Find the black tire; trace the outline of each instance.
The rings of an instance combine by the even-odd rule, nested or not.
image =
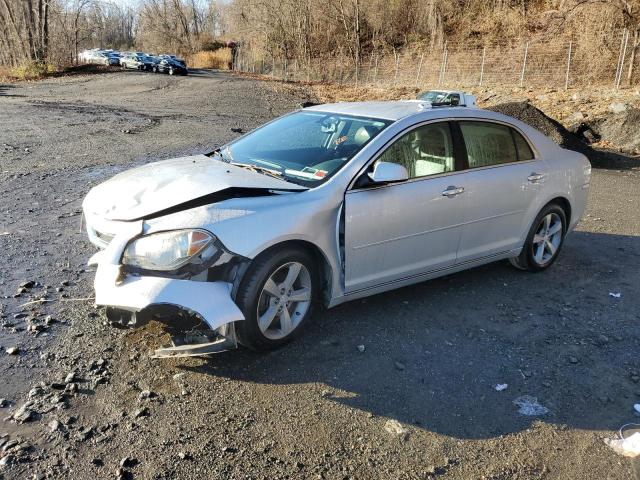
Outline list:
[[[291,247],[286,247],[280,249],[267,252],[255,259],[245,274],[239,286],[236,296],[236,302],[246,319],[235,323],[238,342],[245,347],[257,351],[267,351],[279,348],[299,336],[312,317],[317,303],[321,283],[313,256],[303,249]],[[296,262],[302,264],[310,274],[311,286],[311,302],[306,312],[293,331],[283,338],[277,339],[268,338],[261,330],[258,324],[258,303],[265,284],[275,272],[292,262]]]
[[[555,203],[550,203],[543,208],[536,217],[530,229],[521,253],[518,257],[511,258],[510,261],[513,266],[521,270],[532,272],[539,272],[547,269],[555,262],[559,255],[562,247],[567,230],[567,221],[564,209],[559,205]],[[536,260],[535,255],[534,237],[541,227],[544,220],[549,215],[556,215],[560,218],[562,226],[559,242],[553,255],[547,260],[540,262]]]

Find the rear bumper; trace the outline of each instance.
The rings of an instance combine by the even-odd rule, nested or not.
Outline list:
[[[151,307],[163,305],[171,305],[195,314],[202,318],[212,330],[232,322],[244,320],[244,316],[231,297],[232,284],[225,282],[211,282],[144,276],[125,275],[120,261],[124,249],[131,239],[142,233],[142,221],[129,224],[126,229],[114,237],[105,250],[97,252],[88,263],[98,265],[94,284],[96,299],[96,304],[136,312],[140,312]]]

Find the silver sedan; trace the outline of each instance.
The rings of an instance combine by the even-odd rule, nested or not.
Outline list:
[[[89,262],[97,265],[95,284],[97,304],[106,306],[111,321],[129,326],[139,325],[154,317],[174,325],[189,317],[203,324],[209,341],[160,349],[157,356],[204,354],[239,344],[258,350],[274,349],[293,339],[310,321],[315,310],[507,258],[517,268],[537,273],[549,267],[557,258],[565,238],[585,212],[591,169],[585,155],[563,149],[532,127],[505,115],[471,107],[436,107],[425,101],[405,101],[326,104],[300,110],[278,118],[209,154],[151,163],[122,173],[90,190],[83,204],[89,239],[101,249]]]

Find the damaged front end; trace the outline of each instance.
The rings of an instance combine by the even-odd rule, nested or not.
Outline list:
[[[168,357],[206,355],[237,347],[233,322],[244,320],[244,316],[233,300],[233,285],[249,261],[227,250],[215,236],[206,230],[193,229],[158,232],[145,235],[143,220],[121,224],[118,232],[103,250],[94,255],[88,263],[97,265],[95,282],[96,304],[106,306],[108,320],[119,327],[138,327],[154,318],[168,325],[174,346],[158,349],[152,357]]]

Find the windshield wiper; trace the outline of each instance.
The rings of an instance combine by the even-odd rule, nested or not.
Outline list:
[[[228,148],[223,150],[219,147],[209,154],[211,156],[218,156],[222,162],[259,173],[276,178],[284,180],[284,175],[281,171],[265,167],[259,165],[249,164],[238,162],[234,162],[230,152]]]
[[[230,161],[229,164],[259,173],[274,177],[274,178],[283,179],[283,173],[277,170],[276,170],[261,166]]]

